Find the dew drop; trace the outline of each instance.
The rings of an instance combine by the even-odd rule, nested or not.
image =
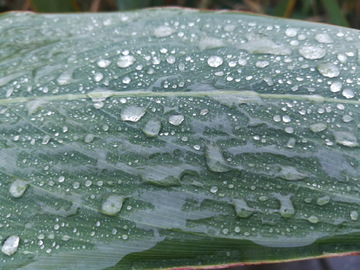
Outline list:
[[[273,119],[275,122],[280,122],[281,120],[281,116],[279,115],[275,115],[274,114]]]
[[[316,223],[318,223],[320,221],[319,218],[313,215],[309,217],[308,221],[315,224]]]
[[[120,211],[122,207],[123,203],[125,199],[124,197],[117,195],[110,195],[106,197],[106,198],[102,203],[101,208],[101,212],[104,214],[113,216],[118,214]]]
[[[246,66],[247,62],[247,60],[243,58],[241,58],[238,60],[238,64],[242,66]]]
[[[68,241],[72,238],[68,235],[62,235],[61,240],[66,241]]]
[[[310,125],[310,130],[315,133],[317,133],[323,131],[327,129],[327,125],[323,123],[318,123]]]
[[[285,35],[289,37],[294,37],[298,34],[298,30],[294,28],[289,28],[285,30]]]
[[[161,37],[165,37],[170,35],[174,33],[175,31],[175,30],[168,26],[161,26],[154,29],[154,34],[155,36],[160,38]]]
[[[143,107],[133,106],[129,106],[129,107],[124,108],[121,114],[121,120],[125,121],[136,122],[140,120],[144,115],[146,111],[145,110]]]
[[[50,141],[51,137],[48,135],[46,135],[43,137],[42,144],[45,145]]]
[[[173,64],[177,61],[176,60],[175,56],[171,55],[169,55],[166,59],[166,60],[169,64]]]
[[[341,131],[337,131],[339,132],[334,132],[335,140],[337,144],[352,148],[360,146],[358,145],[357,139],[355,135],[349,132]]]
[[[310,60],[314,60],[323,58],[325,56],[326,52],[325,50],[319,47],[315,46],[305,46],[299,49],[300,56],[301,55],[305,58]]]
[[[11,184],[9,189],[10,195],[16,198],[18,198],[22,197],[26,190],[29,185],[28,183],[22,180],[17,179]]]
[[[58,181],[60,183],[64,182],[65,178],[64,176],[59,176]]]
[[[100,82],[104,77],[104,75],[102,73],[98,72],[97,71],[94,75],[94,78],[95,82]]]
[[[267,61],[257,61],[255,64],[256,67],[260,68],[264,68],[269,65],[269,62]]]
[[[336,93],[334,92],[338,92],[341,91],[342,85],[343,84],[339,81],[335,81],[331,84],[330,89],[330,91]]]
[[[84,140],[86,143],[90,143],[94,140],[95,136],[94,134],[87,134],[84,139]]]
[[[217,186],[213,186],[210,188],[210,192],[215,194],[216,192],[217,194],[218,188]]]
[[[142,130],[147,136],[152,137],[153,137],[157,136],[160,131],[161,127],[161,123],[160,121],[155,119],[152,119],[148,121],[142,129]]]
[[[124,55],[126,56],[122,56],[118,59],[117,63],[118,67],[123,68],[125,68],[131,66],[136,60],[134,56],[128,55]]]
[[[235,208],[236,213],[238,217],[243,218],[247,218],[251,216],[254,212],[255,211],[253,208],[249,207],[245,201],[246,200],[240,199],[235,199],[232,201]]]
[[[103,68],[104,68],[108,67],[111,63],[111,61],[107,59],[101,59],[97,61],[97,63],[98,67]]]
[[[330,36],[326,33],[321,33],[323,34],[318,34],[315,36],[315,40],[319,42],[320,43],[333,43],[333,41]]]
[[[201,50],[217,48],[225,46],[225,44],[221,39],[213,38],[205,37],[207,38],[202,38],[199,42],[198,46],[200,49]]]
[[[10,256],[16,253],[17,250],[19,245],[20,240],[19,236],[15,235],[10,235],[12,236],[7,237],[2,246],[1,251],[6,255]]]
[[[73,70],[68,70],[64,72],[57,78],[57,83],[60,85],[65,85],[70,84],[73,80],[72,76],[73,74]]]
[[[169,119],[169,123],[175,126],[179,126],[184,120],[184,116],[182,115],[170,115],[168,121]]]
[[[122,81],[124,84],[129,84],[131,82],[131,78],[127,76],[123,78]]]
[[[354,97],[355,95],[353,91],[354,90],[348,89],[344,89],[342,92],[342,94],[345,98],[350,99]]]
[[[290,116],[286,115],[282,117],[282,121],[285,123],[287,123],[291,121],[291,120]]]
[[[350,214],[350,218],[355,221],[358,220],[359,216],[358,212],[354,210],[355,211],[351,211]]]
[[[338,77],[340,75],[340,71],[338,67],[335,65],[331,63],[327,62],[328,63],[322,63],[318,65],[316,67],[320,74],[321,74],[325,77],[332,78]]]
[[[223,60],[222,57],[218,56],[210,56],[207,61],[207,62],[210,67],[214,67],[214,68],[218,67],[223,64]]]
[[[325,196],[319,197],[317,200],[317,204],[321,206],[326,204],[330,202],[330,197],[326,195]]]

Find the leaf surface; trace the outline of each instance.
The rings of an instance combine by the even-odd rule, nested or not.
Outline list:
[[[155,9],[134,12],[103,14],[41,15],[25,13],[11,13],[0,16],[0,235],[2,243],[1,266],[5,269],[70,269],[150,269],[184,267],[202,268],[213,265],[282,261],[359,251],[359,183],[360,179],[359,154],[359,32],[345,28],[236,13],[170,9]]]

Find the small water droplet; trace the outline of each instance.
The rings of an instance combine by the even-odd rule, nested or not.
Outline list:
[[[355,95],[353,91],[354,90],[348,89],[344,89],[342,93],[342,94],[345,98],[350,99],[354,97]]]
[[[60,183],[64,182],[65,178],[64,176],[59,176],[58,181]]]
[[[126,198],[123,197],[118,195],[109,195],[103,200],[101,208],[101,212],[104,214],[114,216],[118,214],[121,210],[123,203]]]
[[[169,119],[169,123],[175,126],[179,126],[184,120],[184,116],[182,115],[170,115],[168,121]]]
[[[340,71],[338,67],[335,65],[331,63],[327,62],[328,63],[322,63],[317,65],[317,67],[316,67],[320,74],[321,74],[325,77],[332,78],[338,77],[340,75]]]
[[[213,186],[210,188],[210,192],[215,194],[216,192],[217,194],[218,188],[217,186]]]
[[[19,245],[20,239],[20,237],[16,235],[12,235],[8,237],[7,237],[2,246],[1,250],[5,255],[10,256],[16,253],[17,250]]]
[[[318,123],[310,125],[310,130],[315,133],[317,133],[323,131],[327,129],[327,125],[323,123]]]
[[[299,49],[300,56],[301,55],[305,58],[310,60],[314,60],[323,58],[325,56],[326,52],[323,48],[315,46],[305,46]]]
[[[94,75],[94,78],[95,82],[100,82],[104,77],[104,75],[102,73],[98,72],[97,71]]]
[[[218,56],[210,56],[207,61],[207,62],[210,67],[214,67],[214,68],[218,67],[223,64],[223,60],[222,57]]]
[[[92,142],[94,140],[95,136],[94,134],[87,134],[84,139],[85,142],[88,143]]]
[[[68,241],[72,238],[68,235],[62,235],[61,240],[66,241]]]
[[[121,119],[124,121],[136,122],[140,120],[144,115],[146,112],[144,108],[143,107],[133,106],[129,106],[124,109],[123,110],[121,114]]]
[[[166,59],[166,60],[169,64],[173,64],[177,61],[176,60],[175,56],[171,55],[169,55]]]
[[[127,76],[123,78],[122,81],[124,84],[129,84],[131,82],[131,78]]]
[[[202,109],[199,114],[202,116],[205,116],[209,111],[209,109]]]
[[[123,55],[125,56],[121,56],[118,60],[117,63],[118,67],[123,68],[125,68],[131,66],[136,60],[134,56],[130,55]]]
[[[325,196],[319,197],[317,200],[317,204],[321,206],[326,204],[330,202],[330,197],[326,195]]]
[[[98,67],[103,68],[104,68],[108,67],[111,63],[111,61],[107,59],[101,59],[97,61],[97,63]]]
[[[26,190],[29,185],[28,183],[22,180],[17,179],[11,184],[9,189],[10,195],[16,198],[18,198],[22,197]]]
[[[49,135],[45,135],[43,138],[42,144],[45,145],[50,141],[51,137]]]

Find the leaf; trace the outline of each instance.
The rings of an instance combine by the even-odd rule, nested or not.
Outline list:
[[[205,268],[214,265],[231,265],[242,263],[272,262],[359,252],[359,94],[359,31],[326,25],[228,12],[203,12],[179,9],[154,9],[134,12],[103,14],[43,15],[24,13],[3,14],[0,18],[1,45],[0,76],[0,208],[0,233],[3,253],[0,260],[2,269],[67,269],[71,268],[108,269]]]

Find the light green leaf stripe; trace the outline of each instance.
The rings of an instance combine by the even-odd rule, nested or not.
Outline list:
[[[144,269],[201,268],[242,263],[273,262],[359,252],[360,229],[359,216],[360,165],[359,136],[359,60],[360,36],[358,31],[339,27],[237,13],[171,9],[154,9],[133,12],[104,14],[41,15],[26,13],[8,13],[0,16],[0,236],[1,244],[0,269]]]

